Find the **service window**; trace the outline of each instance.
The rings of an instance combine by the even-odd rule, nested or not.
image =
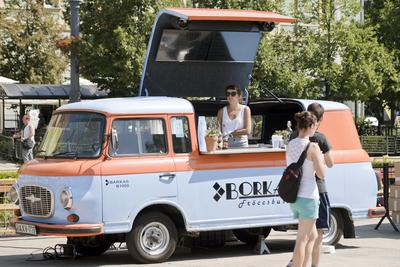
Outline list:
[[[264,116],[262,115],[253,115],[251,116],[252,124],[252,131],[248,138],[249,138],[249,143],[261,143],[263,142],[262,138],[264,126]],[[216,116],[205,116],[206,128],[206,129],[210,129],[214,128],[219,129],[219,124]]]
[[[253,115],[251,116],[252,122],[252,132],[250,137],[249,135],[249,142],[251,139],[254,143],[258,143],[262,142],[262,135],[263,131],[264,121],[263,115]]]
[[[174,117],[170,119],[172,135],[173,148],[175,153],[189,153],[192,151],[191,144],[190,134],[188,120],[186,117]]]
[[[165,132],[165,125],[164,120],[160,119],[117,119],[113,121],[112,129],[113,133],[116,137],[116,143],[114,146],[110,146],[109,152],[111,156],[143,155],[162,154],[167,153],[167,141]]]

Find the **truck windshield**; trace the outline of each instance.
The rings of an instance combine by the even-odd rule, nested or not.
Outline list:
[[[75,158],[82,157],[98,157],[100,154],[102,146],[104,131],[105,119],[103,115],[95,113],[72,112],[70,113],[60,113],[53,115],[43,140],[39,149],[37,156],[48,157],[71,157]]]

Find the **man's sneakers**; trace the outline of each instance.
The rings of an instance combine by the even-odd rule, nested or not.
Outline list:
[[[287,265],[286,267],[292,267],[293,263],[293,259],[291,259]]]

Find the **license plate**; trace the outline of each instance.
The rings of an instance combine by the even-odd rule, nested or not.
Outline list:
[[[32,235],[37,235],[36,228],[34,225],[26,224],[16,223],[15,225],[16,233]]]

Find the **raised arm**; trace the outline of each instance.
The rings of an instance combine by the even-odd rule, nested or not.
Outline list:
[[[234,131],[233,135],[238,136],[243,135],[247,135],[251,133],[252,126],[251,117],[251,111],[249,107],[247,106],[245,106],[244,109],[244,128],[242,129],[238,129]]]
[[[332,156],[331,151],[329,151],[324,154],[322,155],[324,155],[324,159],[327,166],[328,167],[330,168],[333,167],[334,163],[333,157]]]
[[[317,178],[324,179],[325,177],[326,171],[326,167],[323,154],[322,153],[317,143],[311,143],[309,151],[309,155],[310,155],[313,162],[313,165],[316,172],[316,175],[319,177]]]

